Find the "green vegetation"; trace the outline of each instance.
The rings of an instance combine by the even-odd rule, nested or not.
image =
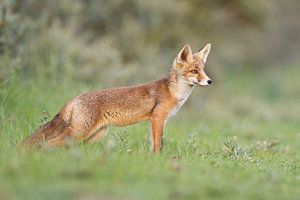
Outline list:
[[[171,199],[288,199],[295,200],[300,198],[300,101],[299,59],[293,52],[297,52],[299,37],[297,0],[282,5],[278,2],[260,1],[219,1],[160,1],[160,4],[131,0],[115,0],[107,2],[94,0],[79,1],[17,1],[7,0],[0,4],[0,200],[23,199]],[[208,73],[214,82],[212,86],[205,88],[196,88],[187,103],[175,117],[167,123],[164,150],[161,155],[153,155],[149,150],[149,125],[145,123],[123,128],[111,128],[108,135],[99,143],[88,145],[76,143],[64,148],[33,150],[18,149],[17,145],[40,125],[55,115],[68,99],[83,92],[103,88],[147,82],[159,78],[168,71],[174,57],[182,44],[189,42],[194,50],[201,47],[207,40],[213,43],[207,67]]]
[[[68,98],[76,94],[94,87],[77,88],[77,84],[54,86],[40,83],[38,87],[33,87],[35,81],[21,82],[15,78],[1,87],[1,114],[0,193],[1,199],[144,199],[297,199],[299,195],[300,168],[299,149],[299,94],[297,85],[291,79],[296,71],[284,72],[282,83],[278,85],[271,85],[264,72],[253,72],[241,77],[235,74],[226,81],[222,80],[210,88],[197,88],[190,100],[200,102],[197,108],[188,103],[181,111],[167,126],[163,155],[156,156],[149,153],[148,136],[148,124],[141,124],[124,128],[111,128],[106,138],[98,144],[87,145],[81,144],[59,149],[43,149],[39,151],[26,151],[15,149],[18,143],[44,120],[43,109],[53,116]]]

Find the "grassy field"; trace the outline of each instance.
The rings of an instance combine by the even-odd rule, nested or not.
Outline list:
[[[42,123],[53,116],[69,98],[82,92],[101,87],[98,83],[84,85],[76,82],[59,84],[36,79],[32,80],[20,81],[17,74],[12,74],[11,78],[1,84],[0,99],[0,200],[23,199],[138,199],[252,199],[300,199],[300,107],[299,66],[278,68],[271,71],[256,70],[228,72],[221,77],[215,77],[214,85],[209,88],[195,90],[188,102],[177,115],[168,123],[165,138],[165,147],[162,154],[156,156],[149,152],[148,135],[149,125],[144,123],[124,128],[111,128],[108,134],[102,142],[90,145],[79,144],[63,148],[28,151],[16,149],[16,145]]]

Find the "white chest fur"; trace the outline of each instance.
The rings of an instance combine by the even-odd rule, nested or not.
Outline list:
[[[191,93],[194,87],[187,84],[182,80],[178,82],[176,91],[174,92],[177,99],[177,103],[170,112],[169,111],[168,118],[169,118],[175,115],[179,110],[182,106],[187,100]]]

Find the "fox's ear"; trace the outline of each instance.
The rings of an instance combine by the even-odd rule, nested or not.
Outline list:
[[[183,47],[178,54],[177,58],[177,62],[181,63],[184,62],[191,62],[193,59],[192,51],[190,45],[188,44],[184,45]]]
[[[203,48],[198,51],[198,53],[196,53],[198,57],[200,57],[204,63],[206,63],[208,55],[209,55],[211,47],[211,44],[209,43],[207,43]]]

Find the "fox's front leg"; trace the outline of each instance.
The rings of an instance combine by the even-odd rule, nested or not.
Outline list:
[[[151,132],[152,139],[152,147],[151,147],[153,152],[155,153],[159,153],[162,147],[162,140],[164,128],[165,120],[165,118],[161,117],[153,117],[151,120],[152,134]]]

